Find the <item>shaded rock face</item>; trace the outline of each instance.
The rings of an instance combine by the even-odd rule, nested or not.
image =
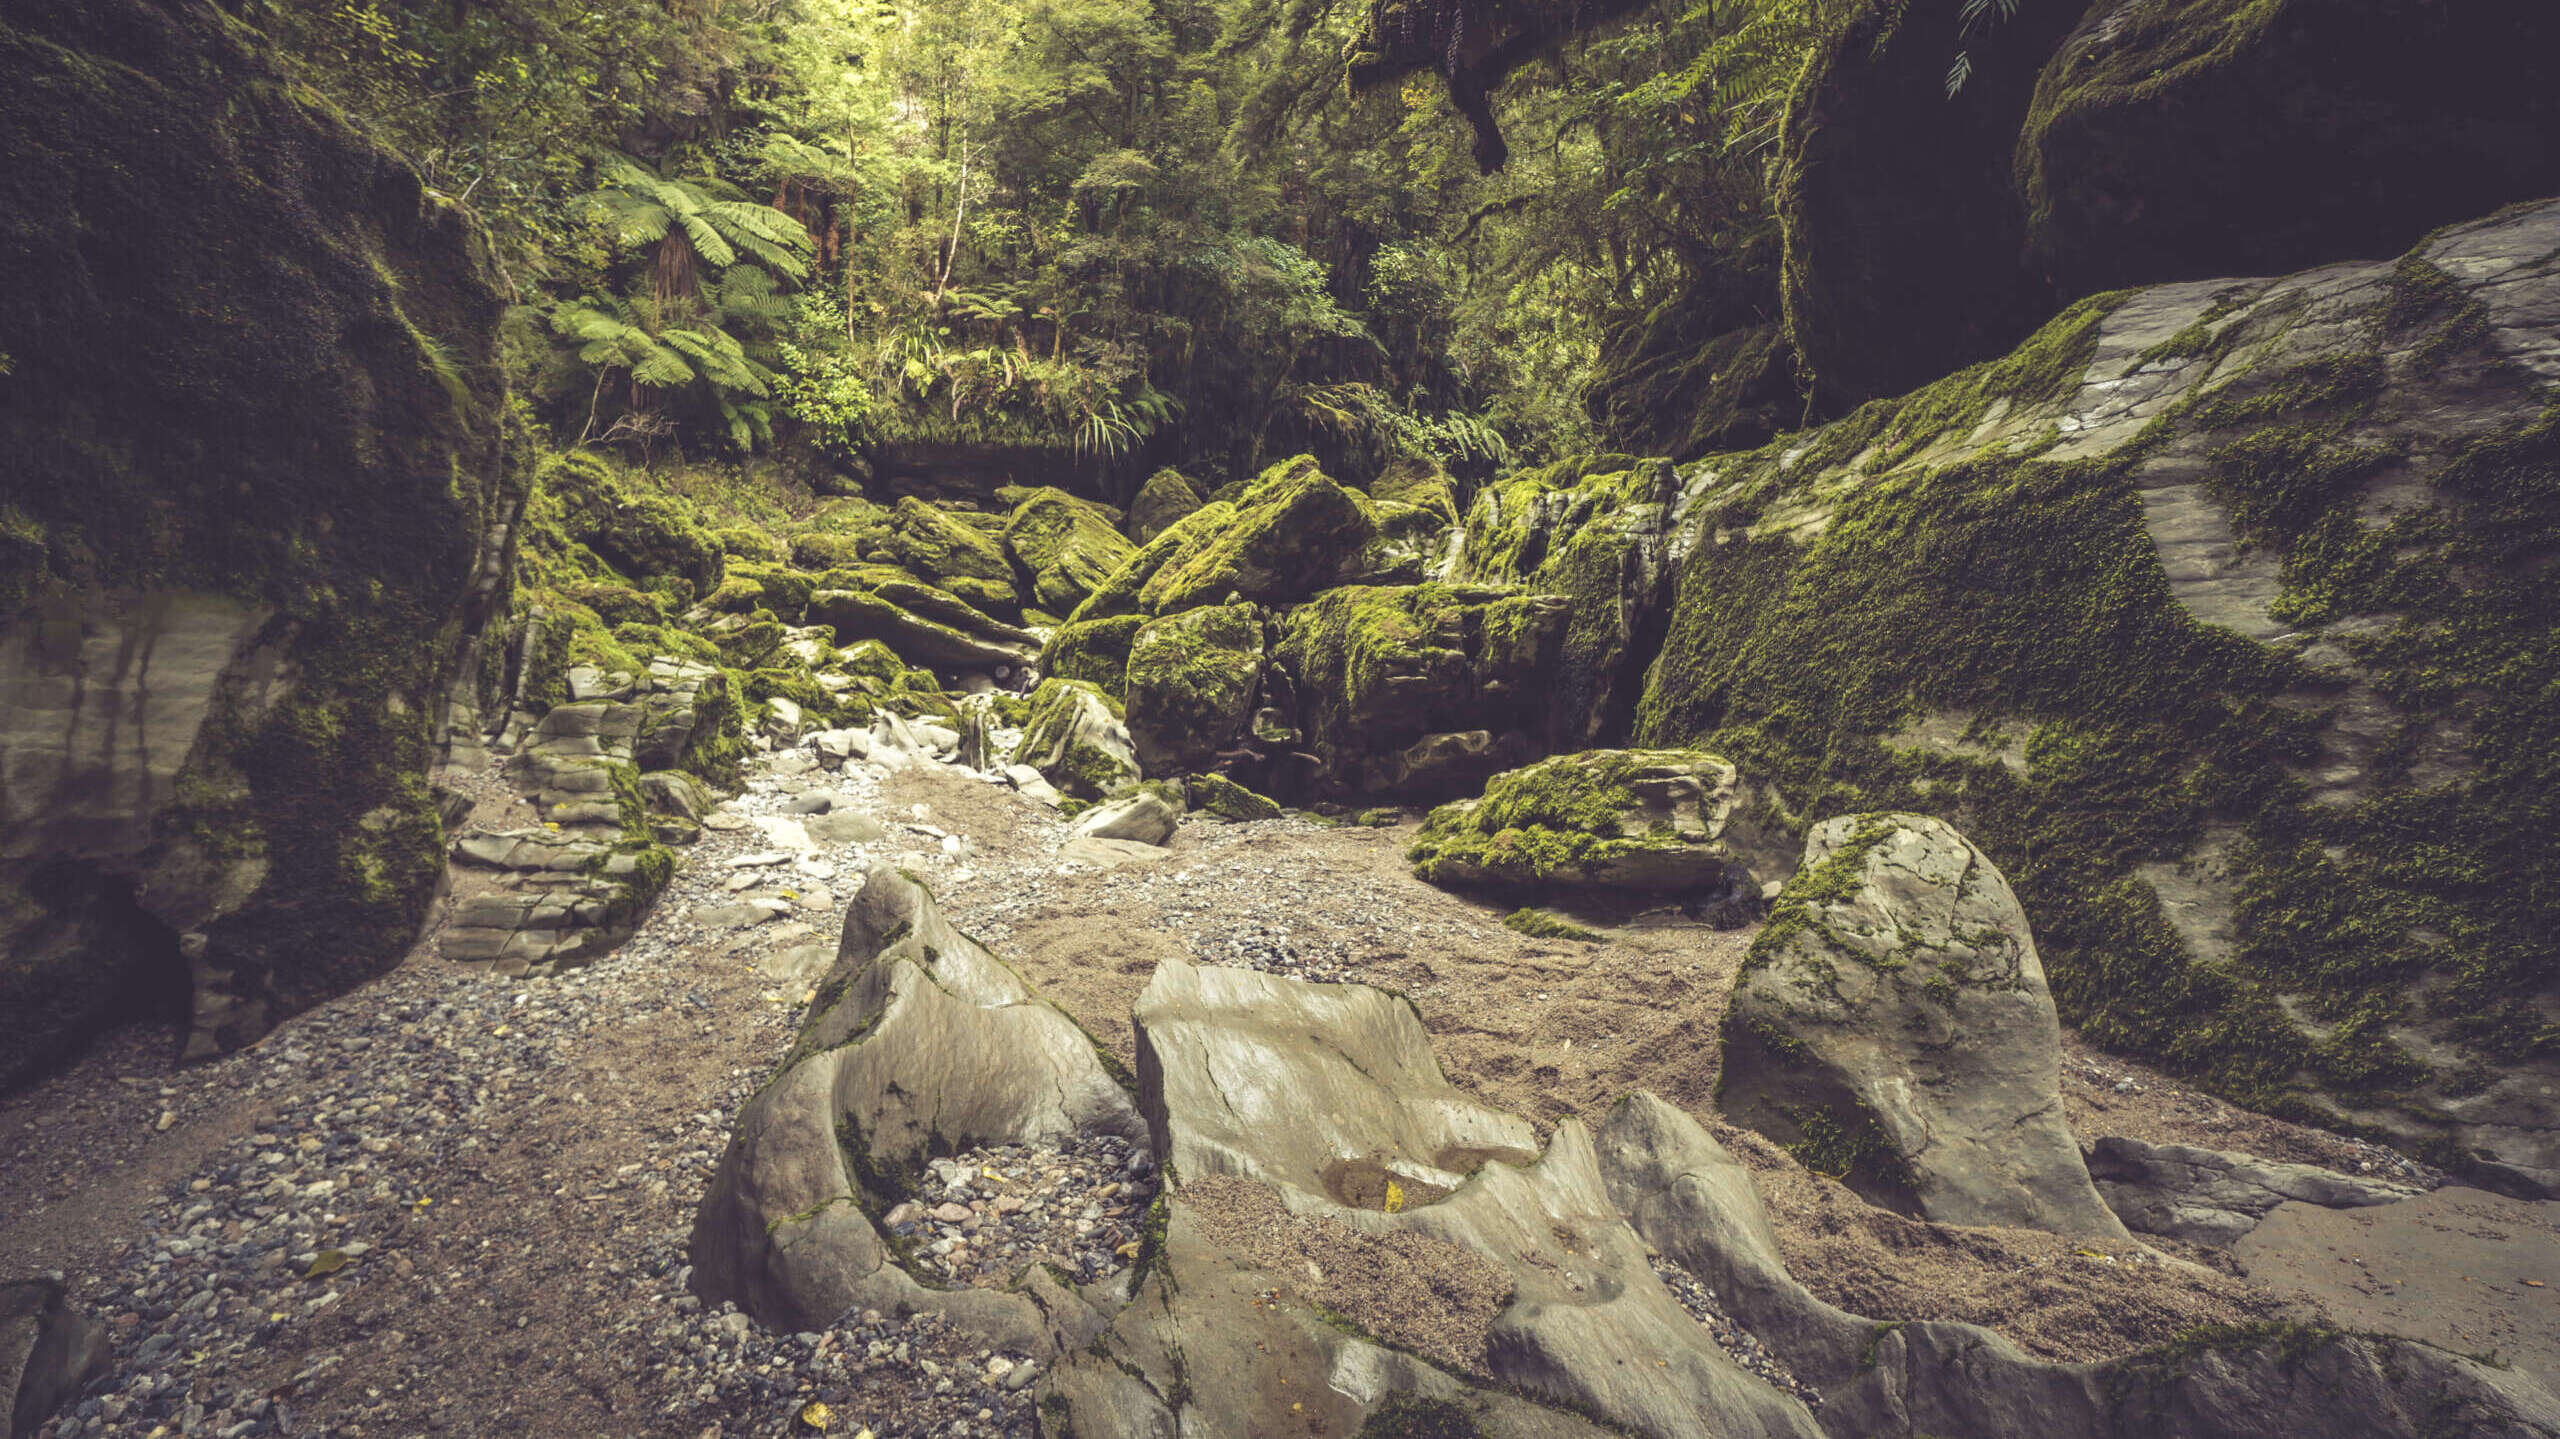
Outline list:
[[[492,344],[500,300],[471,227],[392,156],[275,84],[210,6],[112,0],[15,6],[0,27],[1,258],[18,281],[0,301],[0,347],[16,368],[0,395],[0,500],[13,550],[0,583],[0,775],[0,876],[9,958],[0,973],[0,1083],[63,1054],[132,972],[116,955],[28,939],[30,854],[70,860],[129,896],[187,962],[194,1054],[218,1052],[387,965],[413,937],[441,868],[439,817],[424,782],[468,636],[496,609],[526,478],[510,467]],[[85,922],[56,908],[41,925],[57,939]]]
[[[1875,396],[1898,393],[2009,349],[2052,313],[2051,290],[2017,261],[2027,223],[2011,177],[2011,157],[2040,70],[2088,0],[2050,0],[1989,23],[1976,23],[1954,7],[1873,4],[1814,55],[1790,96],[1782,137],[1778,209],[1785,241],[1781,277],[1786,334],[1819,402],[1830,412]],[[1970,67],[1961,89],[1948,94],[1947,67],[1962,52]]]
[[[2030,218],[2031,257],[2071,296],[2124,285],[2237,273],[2270,273],[2394,251],[2434,229],[2560,190],[2560,15],[2543,6],[2445,6],[2405,0],[2168,3],[2164,0],[2099,0],[2046,64],[2015,159]]]
[[[2444,231],[2408,256],[2291,276],[2163,286],[2077,305],[2010,356],[1759,450],[1682,465],[1658,538],[1676,579],[1633,726],[1635,743],[1734,755],[1802,812],[1923,811],[1953,816],[2018,888],[2062,1015],[2096,1042],[2149,1056],[2254,1106],[2306,1104],[2384,1129],[2476,1184],[2538,1194],[2560,1183],[2560,1059],[2539,1036],[2560,1003],[2541,938],[2560,922],[2538,877],[2560,863],[2537,806],[2554,783],[2548,590],[2521,582],[2560,555],[2560,515],[2542,485],[2560,456],[2544,386],[2560,375],[2560,207],[2541,204]]]
[[[731,1301],[766,1325],[791,1331],[822,1327],[853,1306],[900,1314],[937,1311],[1002,1343],[1048,1352],[1039,1310],[1022,1294],[989,1290],[927,1291],[896,1264],[872,1217],[906,1199],[928,1157],[984,1145],[1057,1143],[1099,1134],[1135,1140],[1144,1132],[1135,1105],[1094,1042],[996,958],[949,926],[924,887],[884,863],[871,869],[849,910],[836,961],[791,1056],[741,1114],[696,1221],[690,1244],[694,1292],[709,1303]]]
[[[1004,531],[1004,548],[1030,583],[1030,591],[1038,606],[1058,614],[1068,613],[1125,561],[1134,548],[1115,526],[1112,513],[1089,501],[1080,500],[1055,489],[1042,489],[1025,498],[1013,511]]]
[[[2396,1202],[2424,1192],[2413,1186],[2355,1176],[2305,1164],[2283,1163],[2185,1145],[2157,1145],[2119,1136],[2100,1137],[2088,1152],[2089,1171],[2104,1202],[2133,1230],[2202,1245],[2229,1246],[2280,1204],[2291,1201],[2331,1208],[2360,1208]]]
[[[1687,1114],[1642,1091],[1614,1106],[1596,1135],[1597,1164],[1613,1202],[1643,1240],[1703,1282],[1798,1378],[1823,1392],[1819,1423],[1835,1439],[1908,1439],[1956,1433],[1988,1439],[2250,1439],[2378,1439],[2450,1433],[2523,1439],[2560,1422],[2560,1402],[2526,1378],[2416,1343],[2286,1326],[2199,1337],[2195,1345],[2097,1363],[2062,1364],[2032,1359],[1997,1334],[1963,1323],[1923,1321],[1883,1325],[1823,1303],[1787,1274],[1765,1213],[1743,1167]]]
[[[1131,502],[1128,513],[1129,537],[1141,544],[1150,541],[1201,507],[1202,499],[1196,488],[1178,472],[1168,468],[1159,470],[1143,484]]]
[[[1433,811],[1411,851],[1417,876],[1435,883],[1523,888],[1546,886],[1681,895],[1704,901],[1756,904],[1763,881],[1783,878],[1791,867],[1782,830],[1751,812],[1767,802],[1743,784],[1735,767],[1718,756],[1696,751],[1590,751],[1554,757],[1492,778],[1480,799],[1452,802]]]
[[[1846,816],[1815,825],[1800,869],[1747,958],[1729,1010],[1720,1101],[1728,1115],[1790,1145],[1815,1169],[1839,1173],[1869,1198],[1951,1224],[2037,1228],[2074,1236],[2122,1238],[2126,1230],[2096,1194],[2061,1109],[2059,1025],[2025,916],[1997,867],[1944,822],[1921,815]]]
[[[110,1348],[105,1328],[68,1305],[60,1282],[44,1278],[0,1284],[0,1414],[8,1417],[10,1439],[31,1439],[51,1416],[81,1389],[109,1359]]]

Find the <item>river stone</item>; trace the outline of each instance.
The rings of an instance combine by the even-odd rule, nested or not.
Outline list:
[[[1038,1312],[1018,1293],[926,1290],[893,1263],[869,1216],[897,1204],[929,1155],[989,1145],[1061,1143],[1106,1134],[1137,1140],[1144,1132],[1135,1106],[1094,1041],[993,955],[949,926],[928,890],[892,865],[873,865],[847,913],[837,956],[783,1071],[743,1110],[695,1222],[690,1245],[693,1292],[707,1303],[731,1302],[768,1327],[791,1332],[821,1329],[852,1306],[893,1313],[940,1312],[1002,1346],[1048,1353]]]
[[[8,1414],[10,1439],[31,1439],[48,1418],[104,1367],[111,1355],[105,1329],[67,1303],[62,1283],[51,1277],[0,1284],[0,1411]]]
[[[1915,814],[1836,817],[1813,828],[1799,869],[1744,963],[1726,1023],[1723,1107],[1730,1116],[1792,1147],[1814,1168],[1845,1171],[1848,1183],[1879,1203],[1945,1223],[2040,1228],[2067,1235],[2123,1238],[2127,1233],[2092,1185],[2060,1105],[2058,1021],[2024,913],[1999,869],[1944,821]]]
[[[1160,787],[1151,785],[1103,802],[1079,814],[1068,826],[1071,839],[1121,840],[1160,846],[1169,842],[1183,813],[1180,805],[1165,796]]]
[[[2227,1246],[2252,1229],[2279,1204],[2295,1200],[2328,1208],[2360,1208],[2396,1202],[2425,1192],[2418,1187],[2350,1175],[2312,1165],[2263,1160],[2251,1156],[2177,1144],[2156,1145],[2119,1135],[2098,1138],[2088,1154],[2088,1167],[2099,1194],[2131,1230],[2209,1246]]]

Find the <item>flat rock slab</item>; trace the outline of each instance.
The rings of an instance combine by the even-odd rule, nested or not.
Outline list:
[[[2299,1202],[2280,1203],[2232,1248],[2250,1279],[2324,1307],[2340,1327],[2402,1335],[2458,1353],[2493,1353],[2560,1394],[2560,1202],[2519,1200],[2471,1188],[2450,1187],[2380,1207],[2335,1209]]]
[[[2253,1229],[2266,1214],[2288,1201],[2335,1209],[2370,1207],[2405,1200],[2425,1192],[2418,1187],[2361,1177],[2306,1164],[2284,1163],[2188,1145],[2157,1145],[2111,1135],[2096,1141],[2089,1154],[2090,1172],[2102,1197],[2131,1230],[2207,1245],[2228,1245]]]

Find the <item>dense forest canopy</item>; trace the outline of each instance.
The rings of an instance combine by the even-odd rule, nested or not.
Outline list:
[[[1850,0],[1733,0],[1632,6],[1364,5],[1342,0],[757,0],[432,0],[250,0],[244,16],[269,31],[309,83],[401,149],[433,186],[487,222],[519,301],[508,350],[517,386],[564,440],[709,456],[778,446],[843,461],[884,440],[1022,443],[1109,462],[1124,475],[1171,462],[1231,478],[1276,455],[1311,449],[1357,474],[1398,455],[1437,459],[1464,477],[1639,437],[1594,375],[1705,296],[1715,328],[1775,321],[1774,143],[1786,91],[1808,50],[1844,22]],[[1483,170],[1468,111],[1508,161]]]

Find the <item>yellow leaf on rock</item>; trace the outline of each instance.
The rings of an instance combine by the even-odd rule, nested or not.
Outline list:
[[[321,1251],[301,1277],[308,1279],[320,1278],[332,1274],[354,1263],[354,1258],[335,1248]]]
[[[824,1402],[813,1400],[803,1407],[798,1416],[801,1422],[814,1429],[822,1432],[829,1428],[833,1421],[832,1411]]]
[[[1134,1260],[1139,1253],[1140,1245],[1138,1241],[1133,1240],[1119,1246],[1114,1252],[1120,1258]]]
[[[1389,1179],[1386,1184],[1386,1192],[1383,1208],[1384,1212],[1392,1214],[1400,1211],[1404,1204],[1404,1191],[1397,1181]]]

